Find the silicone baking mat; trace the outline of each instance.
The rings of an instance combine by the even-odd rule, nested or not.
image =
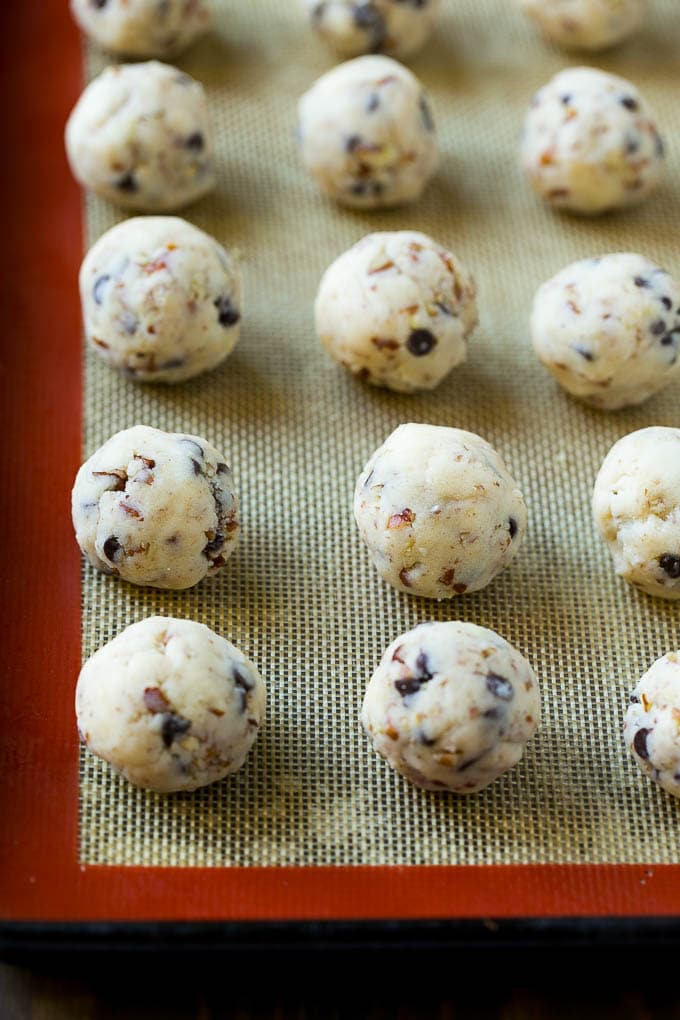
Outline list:
[[[654,0],[641,32],[624,47],[586,61],[635,81],[655,109],[668,152],[668,173],[658,192],[637,209],[591,220],[554,215],[533,197],[516,166],[521,119],[533,92],[562,67],[577,62],[545,44],[507,0],[444,1],[439,30],[411,65],[430,93],[443,156],[441,168],[418,204],[389,212],[361,213],[338,209],[302,174],[294,140],[296,100],[334,61],[310,35],[296,3],[226,0],[218,6],[217,29],[176,63],[206,84],[217,143],[218,183],[215,192],[181,213],[240,255],[246,285],[242,334],[234,353],[217,371],[177,387],[139,386],[114,374],[88,351],[84,354],[82,445],[55,467],[62,541],[71,542],[67,497],[76,464],[116,431],[138,423],[204,435],[232,464],[242,505],[242,537],[235,555],[215,579],[183,593],[137,589],[83,566],[81,580],[82,649],[66,626],[60,664],[42,649],[59,691],[58,724],[66,756],[59,768],[66,805],[59,852],[76,874],[78,916],[451,916],[490,913],[680,913],[678,803],[643,778],[625,752],[620,733],[629,690],[655,658],[680,644],[680,605],[647,598],[616,579],[590,519],[590,493],[600,462],[615,439],[644,425],[680,425],[677,385],[637,409],[607,415],[578,405],[556,388],[532,355],[526,327],[533,293],[539,284],[572,259],[615,250],[636,250],[679,273],[680,147],[676,136],[678,85],[671,65],[680,47],[680,11],[672,0]],[[241,773],[192,795],[162,797],[134,789],[82,750],[77,791],[69,783],[77,746],[71,699],[79,662],[130,623],[155,613],[199,619],[240,646],[258,665],[268,686],[267,722]],[[480,794],[464,798],[418,791],[373,753],[357,721],[363,692],[384,647],[396,635],[425,619],[464,619],[496,629],[530,659],[541,681],[543,722],[520,765]],[[452,425],[480,433],[499,449],[524,491],[530,514],[528,534],[516,562],[483,592],[441,603],[404,596],[386,586],[370,565],[352,520],[353,482],[370,454],[398,424],[407,420]],[[314,336],[312,306],[320,276],[332,259],[370,230],[421,229],[455,250],[478,281],[480,324],[471,339],[468,360],[431,394],[404,396],[367,387],[328,360]],[[85,198],[83,245],[76,243],[78,197],[63,166],[63,152],[54,150],[64,194],[46,209],[72,249],[61,286],[72,358],[68,372],[78,373],[77,265],[82,251],[123,215],[96,197]],[[67,35],[62,58],[77,59],[73,30],[61,27],[68,14],[48,4],[53,31]],[[61,560],[69,586],[78,577],[77,549],[45,553]],[[52,906],[31,906],[32,916],[63,916],[65,892],[51,889]],[[80,383],[70,375],[65,430],[73,427]],[[44,386],[64,367],[53,352],[38,368]],[[84,76],[93,77],[106,63],[102,55],[88,48]],[[44,408],[43,441],[58,447]]]
[[[621,742],[622,717],[633,683],[656,657],[680,643],[680,606],[651,600],[616,580],[590,520],[589,498],[599,464],[615,438],[647,424],[680,425],[677,386],[637,410],[609,415],[585,409],[562,395],[537,363],[527,339],[527,319],[534,288],[572,259],[614,250],[636,250],[677,269],[677,148],[669,138],[669,182],[639,210],[591,221],[556,216],[536,202],[516,169],[518,136],[527,101],[568,59],[542,44],[512,4],[499,0],[445,3],[437,38],[411,63],[431,96],[443,155],[442,168],[420,203],[387,213],[347,213],[320,196],[301,171],[294,139],[296,99],[332,62],[308,34],[296,4],[257,0],[222,5],[216,34],[180,62],[207,87],[218,147],[219,187],[183,215],[241,254],[245,281],[243,333],[236,351],[218,371],[177,388],[135,386],[87,355],[85,390],[85,455],[114,432],[136,423],[203,435],[224,452],[233,468],[242,502],[243,534],[238,552],[216,579],[186,592],[141,591],[86,568],[83,574],[83,653],[88,655],[126,625],[155,612],[199,619],[238,644],[257,662],[269,686],[268,719],[252,755],[238,776],[193,795],[163,797],[132,789],[95,758],[82,752],[80,851],[83,862],[115,864],[277,865],[676,861],[680,848],[677,803],[640,776]],[[424,619],[465,619],[498,630],[531,660],[542,682],[543,724],[520,766],[477,796],[462,798],[417,791],[376,757],[357,723],[363,691],[384,647],[398,634]],[[525,492],[530,514],[528,537],[514,565],[482,593],[445,602],[413,598],[388,589],[370,565],[352,519],[353,482],[373,449],[404,420],[453,425],[481,434],[501,451]],[[431,394],[399,396],[360,384],[327,359],[313,333],[312,305],[322,271],[339,253],[372,229],[421,229],[463,256],[479,282],[480,325],[471,340],[468,362]],[[675,82],[659,59],[657,44],[680,46],[680,15],[675,4],[660,2],[640,39],[597,63],[638,83],[669,135],[679,97]],[[119,219],[109,204],[93,198],[87,204],[88,244]],[[105,61],[92,53],[87,73],[98,73]]]

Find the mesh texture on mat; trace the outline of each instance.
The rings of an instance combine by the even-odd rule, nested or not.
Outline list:
[[[241,773],[192,795],[162,797],[133,789],[85,751],[82,756],[80,858],[91,864],[204,865],[429,864],[559,862],[675,862],[679,854],[678,803],[643,778],[623,747],[621,728],[629,690],[656,657],[680,646],[680,605],[650,599],[616,579],[590,519],[590,493],[600,462],[615,439],[640,426],[680,424],[678,385],[640,408],[608,415],[578,405],[560,392],[534,358],[527,337],[527,319],[535,287],[572,259],[613,250],[636,250],[679,272],[680,145],[672,133],[680,97],[672,66],[680,49],[680,10],[675,0],[655,1],[641,35],[619,50],[582,62],[544,45],[508,0],[461,0],[443,5],[440,31],[411,65],[431,94],[444,160],[420,203],[388,213],[344,212],[322,197],[300,169],[294,139],[297,98],[334,60],[310,35],[295,2],[230,0],[219,7],[218,29],[177,63],[207,85],[217,141],[219,176],[216,192],[180,214],[240,252],[246,284],[242,340],[219,370],[178,387],[140,386],[119,377],[87,353],[84,452],[87,456],[113,433],[137,423],[203,435],[224,453],[235,471],[244,522],[240,547],[218,577],[182,593],[138,589],[86,567],[83,572],[83,656],[87,656],[130,623],[156,613],[198,619],[228,637],[256,661],[268,685],[268,718]],[[377,757],[358,726],[364,687],[389,640],[422,620],[458,618],[492,627],[517,646],[533,663],[542,685],[543,723],[520,765],[482,793],[465,798],[416,791]],[[386,587],[370,564],[353,523],[351,501],[355,478],[372,451],[402,421],[455,425],[479,433],[498,448],[525,492],[530,512],[529,532],[517,561],[484,591],[443,603],[409,597]],[[370,388],[352,379],[326,357],[314,336],[312,306],[320,275],[333,258],[372,229],[423,229],[461,255],[478,278],[481,323],[471,339],[469,359],[432,394],[403,396]],[[517,137],[530,95],[561,67],[587,61],[632,79],[652,102],[668,144],[668,175],[661,189],[638,209],[593,220],[556,216],[534,199],[517,168]],[[123,217],[111,205],[87,197],[87,244]],[[97,74],[106,60],[91,51],[86,73]]]

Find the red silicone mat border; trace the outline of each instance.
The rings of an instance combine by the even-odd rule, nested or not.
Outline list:
[[[82,388],[80,323],[76,280],[83,249],[82,199],[63,157],[63,125],[82,87],[80,41],[63,0],[3,5],[0,56],[6,119],[2,173],[8,226],[2,251],[2,279],[6,287],[0,360],[0,417],[4,465],[1,488],[2,528],[0,581],[4,624],[0,732],[0,919],[7,921],[158,920],[235,921],[323,919],[648,916],[680,915],[680,866],[521,865],[440,867],[158,868],[87,867],[78,863],[78,746],[73,713],[73,689],[80,663],[80,561],[70,525],[69,492],[80,459]]]

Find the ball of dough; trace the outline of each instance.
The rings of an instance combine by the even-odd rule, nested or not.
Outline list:
[[[476,288],[472,276],[456,256],[424,234],[412,231],[371,233],[340,256],[327,270],[321,282],[315,305],[316,330],[322,344],[330,355],[354,374],[371,383],[404,392],[434,388],[466,355],[466,338],[477,323]]]
[[[539,288],[534,300],[531,321],[531,337],[538,358],[563,388],[578,398],[598,408],[610,410],[641,403],[680,376],[680,285],[662,269],[641,255],[630,253],[617,253],[578,261],[566,267]]]
[[[189,588],[224,566],[235,547],[239,529],[237,497],[233,491],[232,473],[219,452],[201,437],[169,433],[139,425],[115,434],[79,468],[72,494],[72,516],[78,544],[90,563],[98,570],[120,576],[133,584],[166,589]]]
[[[360,719],[376,750],[393,768],[421,788],[467,794],[481,790],[518,763],[540,720],[540,701],[538,685],[531,666],[515,648],[493,631],[467,622],[426,622],[400,636],[387,648],[366,690]]]
[[[241,277],[235,262],[213,238],[180,218],[170,217],[138,217],[121,222],[104,234],[87,254],[80,271],[80,291],[86,336],[95,351],[110,365],[135,380],[173,383],[185,380],[215,367],[231,352],[238,338],[241,302]]]
[[[671,652],[656,661],[639,681],[631,697],[624,724],[624,740],[632,756],[646,775],[673,796],[680,797],[680,652]]]
[[[516,557],[526,528],[526,507],[521,493],[497,452],[480,436],[453,428],[412,423],[400,425],[371,457],[357,482],[354,499],[354,517],[373,563],[383,579],[397,589],[411,594],[441,599],[483,588]]]
[[[658,185],[664,166],[664,148],[651,111],[634,86],[624,79],[593,68],[577,67],[561,71],[535,95],[525,120],[521,149],[523,168],[534,191],[553,207],[590,215],[638,203]]]
[[[630,36],[641,26],[647,5],[645,0],[518,0],[521,9],[534,20],[547,40],[561,47],[591,51],[601,50],[616,45]]]
[[[111,0],[71,0],[71,10],[75,20],[83,32],[108,52],[127,57],[142,58],[154,57],[165,58],[178,54],[211,26],[212,8],[208,0]]]
[[[200,623],[168,617],[151,617],[128,627],[89,658],[81,670],[76,689],[76,714],[81,739],[88,749],[108,763],[134,785],[163,793],[195,790],[240,769],[256,737],[265,711],[265,686],[255,666],[235,646]]]
[[[428,101],[420,82],[407,68],[387,56],[364,56],[340,65],[323,75],[300,100],[298,111],[298,138],[303,162],[307,170],[324,192],[342,205],[360,208],[388,207],[411,202],[418,198],[438,165],[439,157],[434,125]]]
[[[669,599],[680,599],[680,428],[650,427],[630,433],[614,444],[603,463],[596,480],[593,497],[593,512],[596,525],[612,556],[616,573],[639,589],[651,595]]]
[[[362,54],[380,52],[396,57],[404,57],[414,53],[422,47],[431,33],[440,5],[440,0],[340,0],[302,0],[310,19],[311,25],[322,39],[342,58],[356,57]]]
[[[105,70],[87,86],[70,115],[66,128],[66,149],[73,174],[81,184],[122,208],[150,212],[172,211],[193,202],[214,187],[212,140],[205,92],[201,84],[172,66],[151,62],[113,66]]]

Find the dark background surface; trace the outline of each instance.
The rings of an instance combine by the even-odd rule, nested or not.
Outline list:
[[[453,955],[370,956],[361,960],[335,956],[321,964],[313,956],[306,960],[253,960],[173,958],[162,957],[152,961],[113,958],[93,964],[85,954],[66,967],[63,960],[43,958],[30,966],[0,965],[0,1002],[3,1020],[108,1020],[115,1017],[150,1020],[277,1017],[304,1020],[315,1018],[411,1018],[533,1020],[573,1018],[612,1020],[680,1019],[676,954],[648,956],[627,952],[608,962],[570,953],[546,956],[540,951],[513,952],[501,962],[482,953],[474,957]]]
[[[370,948],[319,951],[311,948],[248,951],[187,948],[169,952],[70,949],[64,942],[60,950],[8,959],[0,965],[0,1015],[3,1020],[108,1020],[115,1017],[154,1020],[273,1017],[300,1020],[323,1018],[403,1018],[449,1020],[591,1020],[680,1020],[679,950],[677,945],[555,946],[436,947]]]

